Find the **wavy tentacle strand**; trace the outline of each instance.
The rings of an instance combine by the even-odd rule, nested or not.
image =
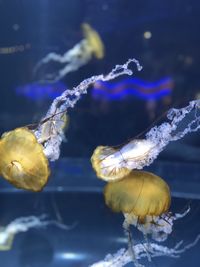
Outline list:
[[[57,72],[46,74],[45,78],[42,80],[40,80],[40,82],[44,82],[53,83],[60,80],[64,77],[69,73],[77,70],[81,67],[88,63],[91,59],[92,58],[92,54],[90,50],[90,48],[87,44],[87,40],[83,39],[80,43],[76,44],[73,48],[68,51],[63,55],[60,55],[52,52],[48,54],[48,55],[38,62],[34,70],[35,74],[39,68],[44,64],[46,64],[52,61],[58,62],[66,65],[61,69]]]
[[[121,147],[117,148],[105,146],[101,146],[96,148],[91,159],[93,167],[96,172],[98,177],[103,179],[107,181],[121,179],[129,173],[133,169],[141,169],[146,166],[149,166],[157,157],[160,153],[171,141],[175,141],[182,138],[189,133],[198,131],[200,127],[200,100],[194,100],[189,103],[189,105],[180,109],[172,109],[168,111],[167,116],[170,122],[165,122],[158,126],[153,127],[146,135],[146,139],[140,140],[133,140]],[[187,122],[187,116],[194,116],[189,118],[189,122]],[[186,122],[186,126],[182,125]]]
[[[176,109],[174,108],[169,110],[167,114],[167,118],[171,121],[170,122],[166,122],[158,126],[153,127],[146,135],[146,139],[155,144],[155,145],[154,149],[152,149],[146,165],[147,166],[152,163],[152,162],[165,147],[169,142],[178,140],[182,138],[187,134],[189,133],[198,131],[200,127],[200,100],[195,100],[197,101],[193,101],[189,102],[189,105],[180,109]],[[190,122],[186,125],[184,129],[180,130],[179,129],[179,125],[181,129],[181,124],[188,115],[194,115],[194,118],[190,118]]]
[[[138,244],[134,246],[135,253],[138,260],[142,258],[148,257],[149,253],[152,258],[155,257],[165,256],[173,258],[179,258],[181,254],[185,252],[193,247],[198,243],[200,239],[200,235],[198,235],[195,240],[191,243],[187,245],[183,246],[183,241],[181,241],[174,246],[176,247],[171,248],[155,243],[148,243]],[[132,258],[128,250],[126,250],[122,248],[112,255],[110,254],[107,255],[104,260],[95,263],[90,266],[91,267],[122,267],[126,265],[131,262],[132,262]],[[147,254],[146,248],[148,247],[149,249]]]
[[[124,213],[125,220],[124,221],[124,225],[126,222],[126,224],[135,226],[138,230],[142,232],[144,236],[149,235],[150,235],[152,239],[158,242],[164,242],[172,232],[174,221],[175,221],[184,217],[189,213],[190,209],[189,207],[184,213],[176,213],[172,215],[172,214],[168,212],[163,214],[160,216],[146,216],[144,224],[138,222],[138,217],[133,215],[133,214]]]
[[[40,228],[45,227],[49,225],[53,225],[60,228],[64,230],[69,230],[74,226],[68,226],[63,224],[58,221],[54,220],[48,220],[48,216],[44,214],[40,215],[42,216],[33,216],[33,215],[25,217],[21,217],[17,218],[4,227],[0,227],[0,251],[3,250],[7,250],[11,249],[15,234],[22,232],[25,232],[32,228]]]
[[[121,65],[117,65],[111,72],[106,75],[99,75],[93,76],[81,82],[78,86],[73,88],[74,89],[64,91],[62,95],[56,98],[53,102],[45,117],[41,120],[41,124],[39,126],[34,132],[34,133],[39,141],[41,139],[42,133],[43,122],[49,120],[49,118],[53,117],[54,121],[58,121],[62,119],[63,113],[66,112],[69,108],[73,108],[82,95],[87,93],[87,88],[96,82],[100,80],[102,81],[106,81],[114,79],[122,75],[132,75],[133,71],[129,68],[129,64],[132,62],[136,64],[138,70],[139,72],[142,68],[138,61],[135,59],[129,59],[125,64]],[[63,132],[58,130],[54,132],[44,144],[44,152],[49,160],[54,161],[59,158],[60,152],[60,145],[63,139]]]
[[[20,232],[25,232],[29,230],[31,228],[37,228],[47,226],[50,222],[44,219],[47,217],[44,215],[43,215],[39,217],[34,216],[22,217],[21,217],[14,220],[5,227],[1,227],[0,232],[0,250],[9,250],[12,246],[13,240],[15,235]]]

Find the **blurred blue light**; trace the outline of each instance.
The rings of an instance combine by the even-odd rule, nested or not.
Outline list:
[[[111,100],[109,101],[116,100],[122,100],[127,99],[128,96],[132,96],[136,97],[140,99],[149,100],[151,99],[158,100],[166,96],[171,94],[174,86],[174,83],[172,79],[173,78],[167,77],[154,82],[149,82],[134,78],[130,78],[117,82],[104,82],[100,81],[96,83],[95,84],[93,88],[92,93],[93,98],[98,99]]]
[[[58,82],[57,83],[51,84],[47,84],[33,83],[20,86],[15,89],[16,94],[20,96],[23,96],[34,101],[41,101],[48,100],[52,100],[61,95],[67,88],[67,87],[64,83]]]

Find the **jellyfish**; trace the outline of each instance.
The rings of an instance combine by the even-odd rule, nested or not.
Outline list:
[[[125,219],[123,226],[127,234],[129,242],[129,246],[134,262],[136,266],[140,266],[137,261],[135,255],[132,244],[132,239],[129,228],[130,224],[133,224],[145,234],[150,233],[153,225],[155,228],[155,224],[154,220],[158,218],[162,215],[168,212],[170,205],[171,201],[170,190],[167,184],[164,180],[157,176],[151,173],[142,171],[131,171],[124,179],[117,181],[108,183],[105,187],[104,194],[106,205],[110,208],[115,212],[123,212]],[[145,225],[141,228],[137,227],[140,225]],[[165,229],[163,226],[163,232]],[[162,228],[162,224],[160,227]]]
[[[55,82],[61,79],[69,73],[77,70],[81,67],[85,65],[94,57],[100,60],[104,57],[104,46],[100,36],[89,24],[83,22],[82,27],[84,39],[82,40],[71,49],[62,55],[57,54],[52,52],[48,54],[37,63],[34,69],[34,73],[38,72],[42,65],[46,64],[50,62],[57,62],[65,65],[64,67],[57,72],[53,73],[46,74],[43,80],[47,82]]]
[[[155,145],[147,140],[141,140],[137,139],[129,142],[128,144],[121,147],[120,146],[116,147],[100,146],[95,149],[93,154],[91,158],[92,165],[95,171],[96,171],[97,177],[106,181],[113,181],[120,180],[131,172],[131,168],[129,167],[129,163],[127,159],[135,159],[135,168],[138,169],[138,162],[140,162],[145,155],[148,155]]]
[[[48,161],[43,151],[43,148],[41,144],[39,144],[35,136],[31,131],[26,128],[17,128],[17,129],[3,134],[3,135],[0,141],[0,173],[5,179],[16,187],[37,192],[41,190],[47,182],[50,174],[49,165]]]
[[[104,196],[106,205],[114,212],[122,212],[124,215],[125,221],[124,219],[123,227],[128,238],[128,244],[129,252],[136,267],[142,266],[138,263],[133,243],[134,244],[130,229],[130,225],[134,225],[137,229],[143,233],[145,240],[148,240],[146,236],[150,235],[152,239],[161,242],[165,241],[167,237],[172,231],[173,221],[186,215],[189,211],[189,209],[183,214],[178,214],[172,215],[169,211],[171,200],[170,188],[164,180],[158,176],[152,173],[144,171],[139,171],[133,170],[123,179],[116,181],[107,183],[104,189]],[[148,255],[149,260],[151,260],[150,255]]]
[[[169,110],[167,114],[167,118],[169,122],[165,122],[158,126],[152,127],[146,134],[146,138],[140,139],[133,139],[127,143],[114,147],[104,146],[100,146],[95,149],[93,154],[91,158],[92,165],[98,177],[106,181],[112,181],[121,179],[127,175],[132,170],[136,169],[140,169],[151,164],[169,143],[169,142],[178,140],[184,137],[186,134],[198,131],[200,128],[200,100],[193,100],[186,106],[182,108],[178,109],[173,108]],[[190,114],[190,119],[186,121],[186,120]],[[186,126],[182,128],[184,122]]]

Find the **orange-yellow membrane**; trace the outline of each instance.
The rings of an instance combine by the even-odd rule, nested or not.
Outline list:
[[[134,169],[142,169],[144,166],[149,165],[151,157],[152,150],[155,145],[154,143],[144,139],[138,140],[137,139],[131,141],[125,145],[121,147],[116,148],[107,146],[100,146],[96,148],[93,154],[91,159],[92,165],[98,177],[106,181],[116,181],[123,178],[127,175]]]
[[[100,146],[95,149],[95,150],[91,158],[92,167],[93,167],[96,173],[97,177],[103,180],[108,181],[115,181],[121,179],[125,176],[132,171],[127,168],[126,168],[124,164],[119,164],[119,161],[123,162],[123,158],[118,151],[114,149],[115,148],[104,146]]]
[[[88,43],[88,45],[90,48],[92,52],[97,59],[102,59],[104,56],[104,46],[102,41],[99,35],[89,24],[85,23],[83,23],[82,26],[84,36]]]
[[[171,201],[170,190],[166,182],[161,178],[151,173],[143,171],[131,171],[124,179],[114,182],[109,183],[105,186],[104,193],[105,201],[108,207],[109,207],[115,212],[120,212],[127,213],[131,215],[137,216],[140,223],[144,222],[146,216],[158,216],[168,211]]]
[[[3,134],[0,143],[0,174],[8,181],[16,187],[28,190],[35,191],[40,191],[45,185],[47,183],[50,172],[47,158],[46,157],[43,152],[43,147],[38,143],[36,138],[32,132],[26,128],[17,128],[17,129]]]

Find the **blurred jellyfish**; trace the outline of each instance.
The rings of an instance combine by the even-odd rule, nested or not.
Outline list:
[[[167,116],[169,122],[165,122],[158,126],[153,127],[146,135],[146,139],[134,139],[126,144],[118,147],[100,146],[96,148],[91,158],[92,165],[95,170],[98,177],[106,181],[122,179],[126,175],[133,169],[141,169],[146,166],[150,165],[157,157],[163,149],[167,146],[169,142],[178,140],[182,138],[187,134],[200,130],[200,100],[195,100],[190,102],[188,106],[178,109],[173,108],[168,111]],[[183,123],[186,121],[186,123],[183,129]],[[187,120],[189,114],[190,116],[189,120]]]
[[[104,56],[104,46],[100,36],[89,24],[83,22],[82,27],[84,39],[77,44],[71,49],[62,55],[54,53],[50,53],[38,62],[34,70],[34,73],[38,72],[42,65],[46,64],[50,62],[57,62],[63,64],[65,64],[63,68],[57,72],[53,73],[50,73],[45,76],[43,80],[47,82],[55,82],[61,79],[69,73],[77,70],[81,67],[85,65],[91,60],[93,56],[101,60]]]
[[[26,127],[18,128],[2,135],[0,142],[0,173],[5,179],[18,188],[34,191],[41,191],[48,181],[50,173],[48,160],[53,161],[58,160],[60,153],[60,145],[65,139],[64,133],[67,126],[68,126],[69,120],[67,113],[68,109],[73,107],[80,98],[82,94],[86,94],[88,87],[98,80],[108,81],[124,74],[131,75],[133,71],[129,69],[129,64],[134,61],[139,71],[141,67],[138,61],[134,59],[130,59],[125,64],[116,66],[111,72],[106,75],[102,75],[93,76],[83,81],[76,87],[70,90],[68,89],[64,91],[61,95],[54,100],[47,113],[41,120],[39,123],[27,125]]]

